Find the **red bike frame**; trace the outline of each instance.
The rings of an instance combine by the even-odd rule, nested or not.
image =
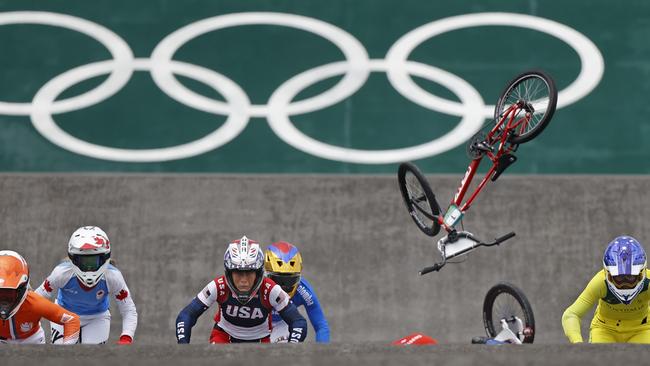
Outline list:
[[[498,168],[499,160],[503,155],[514,151],[517,145],[507,145],[507,140],[513,130],[519,128],[520,134],[524,132],[532,115],[529,111],[521,118],[515,121],[515,118],[525,105],[521,103],[515,103],[506,110],[503,116],[491,131],[487,134],[486,141],[490,147],[499,142],[499,145],[496,152],[488,151],[476,159],[472,160],[450,205],[455,205],[463,213],[467,210],[495,172]],[[492,162],[492,166],[478,186],[467,201],[463,205],[462,202],[464,197],[484,156],[487,156]],[[449,232],[454,229],[444,224],[444,216],[440,215],[438,218],[439,223]],[[505,128],[501,131],[501,127],[505,124]]]

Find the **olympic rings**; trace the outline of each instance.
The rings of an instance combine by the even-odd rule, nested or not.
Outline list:
[[[76,153],[100,159],[130,162],[147,162],[172,160],[195,156],[212,150],[228,142],[237,136],[247,125],[250,116],[245,114],[250,104],[248,98],[241,88],[229,79],[211,70],[177,61],[170,61],[168,65],[173,72],[186,77],[201,81],[222,94],[232,108],[225,123],[213,132],[197,140],[184,144],[166,148],[150,149],[126,149],[112,148],[89,143],[72,136],[60,128],[54,121],[49,111],[57,96],[69,87],[84,80],[110,72],[114,65],[112,61],[103,61],[85,65],[70,70],[54,78],[44,85],[36,94],[33,101],[34,107],[31,116],[34,127],[46,138],[61,147]],[[154,63],[146,59],[135,59],[133,63],[133,69],[138,71],[151,70]]]
[[[350,71],[359,71],[355,73],[350,72],[332,89],[323,93],[318,96],[298,102],[286,112],[290,114],[299,114],[325,108],[335,104],[348,97],[361,87],[365,82],[369,73],[367,52],[361,43],[357,39],[340,29],[322,21],[298,15],[275,13],[263,13],[237,13],[213,17],[196,22],[177,30],[166,37],[159,43],[152,53],[151,59],[163,65],[170,61],[177,50],[190,40],[208,32],[235,26],[259,24],[286,26],[308,31],[318,35],[328,40],[337,46],[348,60]],[[152,77],[161,90],[178,101],[190,105],[197,99],[205,102],[194,107],[207,112],[222,114],[229,109],[222,102],[204,97],[188,89],[176,80],[168,69],[163,66],[152,70]],[[251,107],[250,115],[254,117],[263,117],[267,115],[266,106],[255,105]]]
[[[291,14],[263,12],[235,13],[203,19],[178,29],[161,40],[148,59],[134,57],[129,45],[116,34],[100,25],[78,17],[50,12],[0,12],[0,25],[29,23],[64,27],[90,36],[105,46],[112,55],[112,60],[89,63],[69,70],[51,79],[36,93],[31,103],[16,103],[0,102],[0,115],[29,115],[36,130],[53,143],[72,152],[100,159],[128,162],[157,162],[191,157],[216,149],[237,137],[246,127],[251,117],[266,117],[271,129],[286,143],[302,151],[322,158],[353,163],[380,164],[419,159],[438,154],[458,146],[474,134],[492,114],[494,106],[486,106],[479,92],[464,80],[439,68],[408,60],[409,55],[421,43],[437,35],[462,28],[491,25],[521,27],[543,32],[562,40],[577,52],[581,62],[581,71],[576,79],[559,94],[558,109],[574,103],[588,94],[598,85],[604,70],[603,58],[597,47],[586,37],[568,26],[544,18],[512,13],[479,13],[450,17],[428,23],[409,32],[396,41],[388,51],[385,59],[369,59],[366,49],[354,36],[331,24],[312,18]],[[313,33],[329,41],[341,50],[346,60],[315,67],[288,79],[272,93],[266,105],[252,105],[245,91],[226,76],[207,68],[172,59],[177,50],[192,39],[205,33],[230,27],[261,24],[289,27]],[[118,92],[129,80],[134,71],[149,71],[156,85],[170,97],[190,107],[209,113],[228,116],[226,121],[214,131],[192,142],[166,148],[146,149],[122,149],[97,145],[79,139],[62,130],[51,115],[78,110],[101,102]],[[291,123],[290,116],[314,112],[338,103],[352,95],[364,85],[371,72],[385,72],[392,87],[411,101],[430,110],[461,117],[459,124],[446,134],[420,145],[390,150],[361,150],[326,144],[302,133]],[[102,84],[84,94],[61,100],[55,100],[66,89],[85,80],[105,74],[111,74]],[[428,93],[413,82],[412,75],[440,84],[456,94],[460,102],[445,99]],[[176,79],[175,74],[191,78],[212,88],[224,96],[225,102],[209,98],[188,89]],[[344,76],[334,87],[316,96],[298,101],[292,100],[303,90],[316,83],[339,75]]]
[[[484,103],[479,93],[469,84],[464,80],[450,73],[432,66],[410,61],[405,63],[407,70],[417,76],[436,82],[448,88],[457,95],[465,107],[463,111],[463,117],[461,121],[453,130],[441,137],[420,145],[406,148],[388,150],[374,151],[352,149],[329,145],[307,136],[298,130],[290,121],[287,113],[282,112],[296,95],[312,83],[343,73],[346,69],[346,63],[334,63],[309,70],[290,79],[277,89],[270,99],[268,121],[274,132],[289,145],[308,153],[332,160],[369,164],[378,164],[390,162],[414,160],[437,154],[448,150],[471,137],[482,125],[484,119],[481,114]],[[372,71],[387,71],[387,64],[381,60],[372,60],[371,65]],[[318,77],[309,74],[320,74]]]

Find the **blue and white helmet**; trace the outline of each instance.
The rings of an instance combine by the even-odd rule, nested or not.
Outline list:
[[[640,243],[635,238],[628,236],[620,236],[610,242],[604,254],[603,263],[606,274],[606,282],[609,289],[622,303],[627,304],[631,303],[636,296],[640,293],[644,286],[647,261],[646,254]]]
[[[264,255],[258,242],[243,236],[243,237],[230,243],[224,255],[224,264],[227,284],[237,300],[243,304],[247,303],[256,293],[262,282],[264,274]],[[240,291],[234,283],[232,275],[233,271],[254,271],[256,274],[256,278],[252,288],[248,291]]]

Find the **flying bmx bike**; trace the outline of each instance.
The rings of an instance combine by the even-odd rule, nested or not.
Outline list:
[[[556,109],[557,99],[557,90],[553,79],[543,71],[531,70],[518,75],[508,83],[495,105],[494,120],[489,122],[469,140],[466,150],[471,161],[458,189],[446,211],[442,215],[440,207],[428,182],[417,166],[409,162],[400,164],[398,171],[398,181],[404,202],[412,219],[421,231],[431,237],[436,236],[442,227],[448,233],[436,243],[441,256],[440,261],[419,271],[421,275],[434,271],[438,271],[446,264],[447,260],[470,252],[480,246],[490,246],[497,245],[515,236],[513,231],[490,242],[484,242],[469,232],[462,230],[462,221],[465,213],[489,181],[495,182],[507,168],[517,160],[514,154],[520,145],[538,136],[550,122]],[[463,203],[464,198],[479,166],[486,156],[493,164],[469,198]],[[461,230],[456,229],[460,224]]]

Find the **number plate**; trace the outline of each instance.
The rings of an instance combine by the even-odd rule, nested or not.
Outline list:
[[[444,217],[444,223],[449,227],[453,227],[462,219],[463,215],[463,214],[457,206],[452,204],[453,205],[450,205]]]

